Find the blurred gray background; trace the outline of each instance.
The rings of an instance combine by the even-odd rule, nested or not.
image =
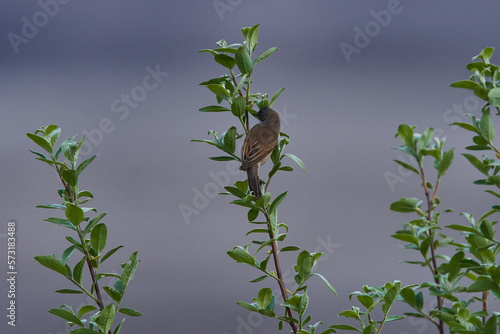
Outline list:
[[[216,47],[215,42],[225,38],[230,44],[244,41],[239,28],[261,23],[257,55],[275,45],[280,51],[257,66],[253,75],[255,91],[273,93],[281,87],[287,87],[275,105],[284,120],[283,130],[292,137],[287,151],[301,157],[308,170],[277,174],[270,190],[274,196],[288,189],[289,195],[280,207],[280,220],[291,227],[285,244],[327,253],[317,268],[340,292],[336,298],[318,278],[309,283],[313,323],[320,320],[327,324],[346,322],[335,315],[352,305],[347,295],[365,285],[377,286],[399,278],[405,285],[432,279],[427,270],[399,262],[419,258],[389,236],[412,216],[390,212],[389,203],[402,197],[422,196],[416,177],[399,169],[393,161],[401,154],[390,148],[400,143],[393,137],[400,122],[416,125],[420,131],[430,126],[447,139],[447,148],[456,147],[456,162],[444,178],[440,193],[443,209],[453,207],[458,213],[444,215],[442,224],[467,223],[458,212],[483,213],[496,203],[472,182],[479,176],[460,154],[470,142],[470,133],[447,126],[451,121],[465,121],[465,112],[480,113],[481,103],[468,91],[449,88],[449,83],[469,77],[464,65],[484,47],[497,45],[498,2],[385,0],[379,1],[259,1],[237,0],[203,1],[84,1],[54,0],[26,1],[2,0],[0,14],[1,180],[0,254],[7,254],[6,234],[8,220],[17,221],[17,327],[6,325],[7,282],[0,283],[1,333],[66,333],[65,321],[47,313],[47,309],[65,304],[83,306],[82,296],[58,295],[53,290],[72,287],[65,279],[34,262],[34,255],[60,253],[67,247],[67,230],[42,220],[61,212],[34,208],[37,204],[58,203],[56,174],[25,150],[36,146],[24,135],[44,125],[57,124],[62,128],[62,139],[87,133],[88,141],[81,155],[101,154],[81,176],[81,188],[91,190],[95,197],[89,204],[108,213],[109,247],[126,246],[102,266],[104,271],[118,272],[120,263],[137,249],[141,262],[121,306],[139,309],[145,316],[127,319],[120,333],[277,333],[276,323],[236,306],[236,300],[250,301],[262,286],[276,287],[275,282],[247,283],[259,273],[230,259],[225,251],[250,242],[245,208],[229,205],[230,197],[212,195],[225,183],[233,183],[246,175],[227,172],[228,164],[207,159],[219,153],[212,146],[189,142],[193,138],[208,138],[207,130],[225,131],[236,120],[228,114],[198,113],[199,108],[216,102],[212,93],[198,83],[225,73],[211,55],[197,50]],[[426,322],[406,319],[386,326],[386,333],[419,333],[436,331]],[[284,253],[281,261],[286,276],[290,280],[295,253]],[[407,311],[403,304],[397,304],[392,313]],[[156,81],[143,79],[151,72],[157,72]],[[182,216],[181,209],[191,208],[194,214]],[[435,300],[426,298],[425,305],[431,308]],[[6,255],[0,267],[7,273]]]

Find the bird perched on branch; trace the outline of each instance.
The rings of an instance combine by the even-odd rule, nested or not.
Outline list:
[[[239,169],[247,172],[249,189],[252,191],[256,198],[262,197],[261,188],[261,181],[259,177],[259,167],[267,161],[278,141],[280,129],[280,118],[278,113],[272,109],[266,106],[258,111],[257,116],[260,122],[251,128],[246,137],[242,149],[242,164]]]

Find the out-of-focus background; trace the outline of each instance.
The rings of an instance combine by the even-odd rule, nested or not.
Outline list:
[[[239,28],[260,23],[257,55],[275,45],[280,50],[257,66],[253,75],[255,91],[273,93],[281,87],[287,87],[274,106],[282,114],[283,130],[292,137],[287,151],[301,157],[308,170],[278,174],[270,190],[275,196],[288,189],[289,195],[280,207],[280,220],[291,227],[286,243],[327,254],[316,268],[339,290],[339,297],[333,296],[319,279],[312,279],[309,289],[313,322],[340,323],[335,314],[351,306],[347,295],[366,284],[376,286],[399,278],[405,285],[432,279],[426,270],[399,262],[419,257],[403,248],[389,235],[412,217],[388,211],[391,202],[401,197],[422,196],[416,177],[400,170],[392,160],[402,155],[392,147],[400,144],[394,135],[400,122],[416,125],[420,131],[431,126],[456,150],[456,161],[441,184],[442,209],[450,207],[459,211],[443,217],[443,224],[467,222],[457,212],[484,213],[495,201],[471,182],[479,176],[460,154],[470,142],[470,133],[447,126],[454,121],[465,121],[465,113],[479,114],[482,104],[469,91],[450,88],[449,83],[468,77],[465,65],[479,50],[498,43],[498,3],[492,0],[427,2],[406,0],[348,1],[273,1],[223,0],[207,1],[135,1],[3,0],[0,6],[0,44],[1,150],[0,253],[4,261],[0,266],[6,277],[7,221],[17,221],[16,328],[7,325],[7,282],[0,283],[1,333],[67,333],[64,321],[46,312],[64,303],[81,307],[81,296],[55,294],[52,290],[71,287],[64,278],[32,261],[38,254],[59,254],[67,247],[66,230],[42,220],[59,212],[34,208],[38,204],[59,203],[57,175],[25,150],[36,146],[24,135],[44,125],[56,124],[62,127],[61,139],[88,134],[82,155],[101,154],[82,175],[81,186],[94,194],[93,206],[108,213],[109,246],[126,245],[102,269],[115,272],[134,250],[139,252],[140,264],[122,305],[139,309],[145,316],[127,319],[120,333],[277,333],[276,323],[235,305],[238,300],[250,301],[261,287],[275,282],[247,283],[259,273],[230,259],[225,251],[250,242],[245,209],[228,204],[231,198],[212,194],[246,176],[228,172],[228,164],[207,159],[217,153],[213,147],[189,141],[193,138],[208,138],[207,130],[225,131],[236,120],[228,114],[198,113],[199,108],[216,102],[212,93],[198,83],[225,73],[209,53],[198,54],[199,49],[214,48],[220,38],[234,44],[244,41]],[[433,333],[428,323],[406,319],[386,327],[387,333]],[[293,253],[283,254],[282,264],[287,278],[292,279]],[[408,310],[398,303],[393,312],[400,313]],[[426,299],[430,308],[435,300]]]

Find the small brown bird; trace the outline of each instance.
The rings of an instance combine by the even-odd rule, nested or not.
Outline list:
[[[242,149],[242,164],[239,169],[247,172],[249,189],[252,191],[256,198],[262,197],[261,188],[261,181],[259,177],[259,167],[267,161],[278,141],[280,129],[280,121],[279,114],[272,109],[266,106],[258,111],[257,116],[260,122],[251,128],[246,137]]]

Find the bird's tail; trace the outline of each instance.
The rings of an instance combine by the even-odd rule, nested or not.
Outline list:
[[[260,198],[262,196],[261,192],[260,179],[258,173],[258,167],[252,167],[247,169],[247,173],[249,189],[251,190],[256,198]]]

